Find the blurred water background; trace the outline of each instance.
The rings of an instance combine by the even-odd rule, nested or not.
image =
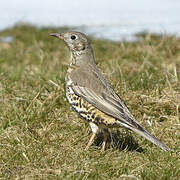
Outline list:
[[[180,1],[178,0],[114,0],[41,0],[0,0],[0,31],[17,23],[23,22],[32,24],[38,26],[67,26],[74,27],[74,29],[83,31],[98,38],[102,38],[119,41],[120,40],[124,40],[131,41],[136,40],[135,34],[142,32],[148,32],[162,34],[173,34],[179,36],[180,34]]]

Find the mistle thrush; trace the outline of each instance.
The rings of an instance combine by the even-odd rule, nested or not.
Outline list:
[[[71,55],[70,60],[70,64],[68,68],[65,80],[66,84],[66,96],[68,101],[74,110],[84,119],[88,122],[92,130],[92,135],[87,145],[86,150],[92,144],[95,137],[98,131],[101,130],[104,132],[104,137],[102,146],[102,150],[104,150],[108,134],[108,128],[119,127],[123,127],[131,130],[142,136],[153,143],[161,148],[166,151],[170,150],[167,145],[163,143],[144,129],[134,118],[125,104],[119,96],[115,92],[110,84],[103,76],[97,68],[95,63],[93,51],[89,42],[87,38],[83,33],[77,32],[69,32],[65,33],[53,33],[49,35],[54,36],[64,41],[68,47]]]

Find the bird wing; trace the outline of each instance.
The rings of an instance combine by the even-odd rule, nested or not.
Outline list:
[[[129,129],[130,129],[135,132],[142,136],[148,140],[162,148],[163,150],[168,151],[170,150],[168,146],[167,146],[155,137],[148,132],[136,121],[135,121],[133,117],[130,113],[128,109],[125,105],[119,98],[117,99],[112,96],[107,94],[103,92],[101,93],[97,93],[94,91],[92,89],[76,85],[73,85],[72,88],[77,95],[80,96],[90,103],[92,104],[101,111],[117,119],[120,125]]]
[[[124,106],[124,103],[122,103],[118,100],[117,100],[113,97],[104,93],[98,94],[89,88],[84,87],[76,85],[72,87],[72,88],[77,95],[82,97],[87,101],[92,104],[101,111],[119,120],[121,124],[128,128],[131,127],[138,128],[142,129],[140,125],[134,120],[132,116],[129,112],[127,108],[127,107]]]

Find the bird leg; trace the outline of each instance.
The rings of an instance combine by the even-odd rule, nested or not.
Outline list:
[[[92,144],[96,135],[96,133],[93,133],[85,149],[86,150],[90,149],[89,148]]]
[[[99,129],[97,125],[95,123],[91,122],[89,124],[91,128],[93,133],[85,149],[86,150],[91,146],[97,133]]]
[[[108,138],[109,133],[108,129],[104,129],[103,132],[104,130],[104,137],[101,150],[102,151],[106,150],[105,149],[106,142]]]

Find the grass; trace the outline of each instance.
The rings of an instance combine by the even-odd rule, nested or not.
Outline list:
[[[75,112],[71,111],[69,105],[66,100],[64,90],[64,78],[66,73],[69,56],[68,50],[64,43],[48,35],[52,32],[66,31],[68,28],[37,28],[30,25],[18,25],[0,32],[0,38],[9,36],[13,37],[13,42],[6,42],[0,41],[0,157],[0,179],[7,179],[114,179],[144,179],[149,180],[156,179],[175,180],[180,178],[179,144],[180,140],[180,65],[180,39],[173,36],[161,36],[149,34],[140,34],[141,41],[129,43],[121,42],[120,43],[101,40],[90,39],[94,50],[97,64],[106,77],[111,81],[117,93],[121,95],[127,104],[135,118],[149,131],[155,135],[169,146],[174,151],[170,152],[165,152],[134,133],[120,129],[121,134],[116,128],[112,130],[114,141],[111,141],[105,152],[101,152],[98,147],[102,140],[101,135],[97,138],[94,145],[87,151],[84,150],[91,133],[89,126],[80,119]]]

